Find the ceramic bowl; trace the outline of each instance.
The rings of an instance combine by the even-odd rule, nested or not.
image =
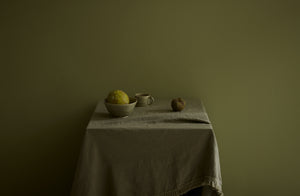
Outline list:
[[[108,103],[106,99],[105,99],[104,103],[108,112],[113,116],[116,117],[126,117],[133,111],[135,107],[137,102],[136,98],[130,98],[130,103],[128,104],[114,104]]]

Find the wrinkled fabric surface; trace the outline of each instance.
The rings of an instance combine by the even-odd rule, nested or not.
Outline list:
[[[72,196],[178,196],[182,195],[186,196],[193,195],[215,196],[223,195],[222,190],[222,183],[217,142],[211,125],[202,103],[196,100],[187,100],[186,108],[181,112],[172,112],[170,105],[170,100],[157,100],[153,105],[145,107],[136,107],[131,115],[125,118],[112,118],[105,109],[103,102],[99,102],[93,115],[88,125],[84,139],[79,159],[71,193]]]

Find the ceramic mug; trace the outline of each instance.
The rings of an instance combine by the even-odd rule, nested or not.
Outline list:
[[[150,94],[146,93],[136,93],[135,96],[136,100],[137,98],[137,102],[136,106],[138,107],[142,107],[150,105],[154,102],[154,99]]]

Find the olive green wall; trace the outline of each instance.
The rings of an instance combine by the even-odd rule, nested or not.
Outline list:
[[[131,95],[135,92],[146,91],[151,93],[156,97],[197,97],[203,99],[215,129],[219,145],[225,194],[229,196],[278,195],[292,196],[297,195],[300,184],[300,157],[299,102],[300,24],[299,2],[284,0],[256,1],[140,1],[35,1],[2,1],[0,5],[1,84],[0,109],[1,134],[0,141],[0,195],[34,195],[53,196],[68,195],[85,127],[97,101],[103,99],[111,89],[123,89]]]

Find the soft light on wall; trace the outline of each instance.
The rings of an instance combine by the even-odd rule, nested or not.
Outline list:
[[[1,73],[0,119],[1,123],[0,152],[1,162],[0,195],[68,195],[85,127],[97,101],[104,98],[111,89],[122,89],[132,95],[136,92],[147,91],[157,97],[195,97],[203,99],[215,129],[219,144],[225,195],[297,195],[300,158],[296,156],[299,148],[299,77],[299,35],[299,3],[295,1],[266,1],[225,2],[219,1],[162,1],[154,2],[136,1],[36,2],[20,1],[0,3],[1,39]]]

